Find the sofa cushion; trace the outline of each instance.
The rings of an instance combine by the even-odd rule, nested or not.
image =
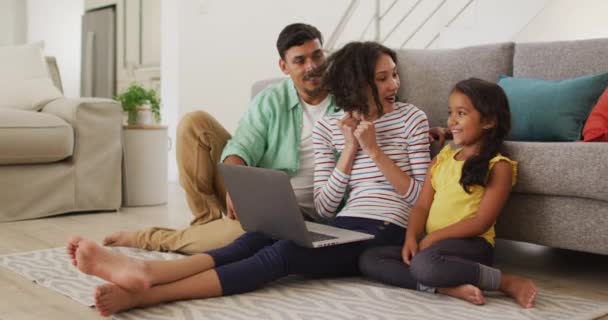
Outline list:
[[[414,104],[427,114],[431,126],[446,126],[447,116],[447,102],[450,91],[457,82],[471,77],[475,77],[496,83],[499,75],[504,74],[511,75],[513,65],[513,43],[502,43],[498,44],[470,47],[458,49],[424,50],[405,49],[397,51],[398,61],[398,69],[401,81],[401,87],[398,93],[400,100]]]
[[[598,98],[608,85],[608,73],[594,75],[562,80],[547,80],[501,76],[498,83],[504,90],[508,98],[511,112],[512,129],[508,140],[529,141],[579,141],[584,124]]]
[[[584,127],[583,132],[584,141],[589,142],[593,141],[598,142],[608,142],[608,87],[602,95],[598,101],[598,102],[593,108],[586,122]]]
[[[6,46],[0,47],[0,87],[0,108],[13,108],[25,110],[40,110],[45,103],[63,96],[58,88],[54,86],[47,67],[47,63],[42,54],[41,47],[34,45],[27,46]]]
[[[608,56],[606,50],[608,47],[608,38],[596,39],[569,41],[547,42],[519,43],[515,44],[515,49],[513,61],[513,77],[535,78],[555,80],[578,77],[588,75],[604,73],[608,72]]]
[[[541,195],[566,196],[585,198],[608,201],[608,167],[605,162],[608,157],[608,143],[567,142],[519,142],[507,141],[505,145],[505,153],[511,158],[519,162],[518,173],[518,182],[514,188],[514,193],[525,193]]]
[[[12,109],[6,109],[0,108],[0,165],[7,164],[23,164],[46,163],[58,161],[67,158],[73,154],[74,142],[74,136],[72,127],[65,121],[53,115],[37,112]]]

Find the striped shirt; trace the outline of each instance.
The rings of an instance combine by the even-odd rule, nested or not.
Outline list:
[[[398,102],[392,112],[386,114],[374,121],[377,143],[386,155],[404,172],[412,178],[409,188],[404,194],[399,194],[366,153],[360,148],[353,162],[351,174],[345,174],[336,168],[337,158],[344,148],[344,138],[338,125],[344,115],[344,111],[328,115],[318,121],[313,131],[313,139],[315,151],[314,200],[316,211],[323,217],[334,217],[343,197],[348,194],[347,202],[337,216],[369,218],[389,222],[406,228],[409,215],[421,189],[425,174],[430,163],[429,140],[429,125],[425,113],[413,105]]]

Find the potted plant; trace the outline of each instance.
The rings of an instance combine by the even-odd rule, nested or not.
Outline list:
[[[123,111],[128,114],[128,119],[127,121],[129,125],[140,124],[145,124],[152,121],[141,121],[145,114],[147,113],[152,115],[156,122],[160,122],[160,100],[158,99],[156,91],[152,89],[147,90],[137,83],[132,83],[127,89],[115,97],[122,105]]]

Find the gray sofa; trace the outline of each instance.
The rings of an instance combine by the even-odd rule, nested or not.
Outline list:
[[[608,255],[608,143],[558,142],[523,142],[507,141],[505,151],[519,162],[518,182],[506,206],[497,223],[497,234],[499,238],[521,241],[554,247]],[[399,94],[400,100],[407,101],[419,107],[427,113],[431,126],[446,126],[447,116],[447,99],[453,84],[465,78],[476,77],[495,82],[501,74],[530,78],[549,79],[561,79],[608,72],[608,39],[562,42],[532,43],[504,43],[457,49],[429,50],[397,50],[401,83]],[[251,89],[254,94],[277,78],[256,82]]]
[[[497,234],[500,238],[527,242],[549,246],[608,255],[608,143],[568,142],[522,142],[508,141],[506,145],[506,152],[520,163],[518,181],[506,206],[497,223]],[[401,80],[400,98],[416,105],[427,113],[431,126],[446,126],[447,114],[447,99],[450,89],[457,81],[470,77],[476,77],[495,82],[501,73],[518,77],[554,80],[608,72],[608,38],[576,41],[536,43],[504,43],[459,49],[439,50],[399,50],[398,55]]]
[[[80,98],[72,99],[62,97],[49,102],[39,111],[18,110],[7,108],[0,108],[0,222],[36,218],[77,211],[115,210],[121,206],[122,112],[120,104],[113,100],[92,98]],[[52,80],[58,89],[62,89],[60,77],[54,58],[46,58]]]

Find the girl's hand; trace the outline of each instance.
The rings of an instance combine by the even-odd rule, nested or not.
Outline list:
[[[431,246],[437,242],[438,241],[434,239],[433,233],[427,235],[420,241],[419,246],[419,250],[421,250],[421,251]]]
[[[419,247],[415,239],[409,240],[408,238],[405,243],[402,249],[402,257],[403,261],[406,265],[410,265],[410,260],[416,255],[419,249]]]
[[[372,159],[379,149],[376,139],[376,134],[375,127],[373,122],[367,121],[363,115],[361,115],[361,120],[358,125],[355,131],[354,130],[354,135],[359,143],[359,144],[366,154],[368,154]]]
[[[358,119],[354,118],[351,112],[347,112],[345,116],[340,120],[339,127],[345,139],[344,146],[345,149],[357,150],[359,147],[359,143],[355,137],[354,132],[357,127],[359,123]]]

